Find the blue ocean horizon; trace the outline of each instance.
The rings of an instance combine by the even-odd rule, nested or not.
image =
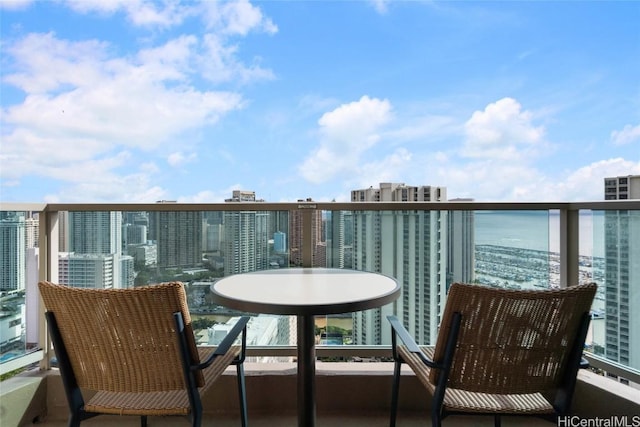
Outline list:
[[[550,211],[475,211],[475,245],[492,245],[533,250],[555,253],[559,252],[560,218],[559,212]],[[580,211],[579,222],[579,230],[580,236],[579,251],[580,255],[600,257],[604,256],[604,216],[602,212]]]

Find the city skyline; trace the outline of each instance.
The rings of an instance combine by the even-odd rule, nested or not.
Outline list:
[[[271,203],[311,197],[317,201],[348,201],[351,189],[376,187],[383,182],[423,183],[447,188],[449,198],[472,198],[477,201],[601,201],[604,177],[640,174],[640,29],[640,2],[397,2],[385,1],[327,2],[266,2],[60,1],[0,0],[1,69],[0,200],[8,202],[223,202],[233,190],[252,190]]]

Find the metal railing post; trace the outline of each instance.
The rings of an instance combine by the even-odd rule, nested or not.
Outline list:
[[[565,287],[579,284],[579,209],[562,208],[560,212],[559,246],[560,252],[560,287]]]
[[[45,209],[39,213],[39,225],[40,229],[45,231],[39,233],[39,271],[38,280],[57,280],[58,276],[59,229],[59,216],[58,211],[52,212]],[[51,357],[53,356],[53,351],[47,331],[47,327],[43,309],[38,308],[38,334],[41,348],[44,352],[44,357],[40,363],[40,369],[49,369]]]

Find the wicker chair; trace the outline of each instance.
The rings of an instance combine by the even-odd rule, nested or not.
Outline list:
[[[79,426],[81,421],[101,414],[130,415],[141,416],[141,426],[147,426],[147,416],[181,415],[190,417],[193,426],[200,426],[202,419],[201,396],[229,365],[236,365],[242,426],[247,427],[247,417],[243,365],[248,317],[243,317],[229,332],[217,348],[200,348],[196,347],[183,283],[175,282],[129,289],[83,289],[41,281],[38,286],[46,308],[46,317],[70,410],[69,426]],[[241,345],[233,344],[242,333]]]
[[[495,425],[500,426],[500,415],[533,415],[551,419],[569,412],[578,369],[586,364],[581,358],[590,319],[590,310],[596,290],[596,284],[581,285],[557,290],[510,290],[455,283],[450,289],[435,347],[418,346],[412,337],[395,316],[388,317],[392,327],[392,342],[395,364],[392,394],[390,427],[394,427],[396,419],[401,365],[407,363],[432,397],[431,414],[433,427],[440,427],[442,418],[452,414],[465,415],[487,414],[495,416]]]

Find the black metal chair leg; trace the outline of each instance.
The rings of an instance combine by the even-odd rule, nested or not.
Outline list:
[[[191,415],[192,425],[192,427],[201,427],[202,423],[202,408],[198,408],[194,409]]]
[[[239,363],[236,367],[237,373],[237,378],[239,398],[239,402],[241,417],[241,423],[242,427],[248,427],[248,418],[246,400],[246,388],[244,374],[243,364]]]
[[[147,416],[143,416],[145,415],[141,416],[141,427],[147,427]]]
[[[432,427],[441,427],[442,418],[441,417],[439,410],[432,408],[431,414],[432,418]]]
[[[68,427],[79,427],[82,419],[81,415],[78,413],[71,413],[68,422]]]
[[[501,427],[501,419],[500,415],[496,414],[494,416],[494,427]]]
[[[392,389],[391,404],[390,427],[395,427],[396,423],[398,406],[399,392],[399,388],[401,368],[401,361],[395,361],[394,368],[394,373]]]

